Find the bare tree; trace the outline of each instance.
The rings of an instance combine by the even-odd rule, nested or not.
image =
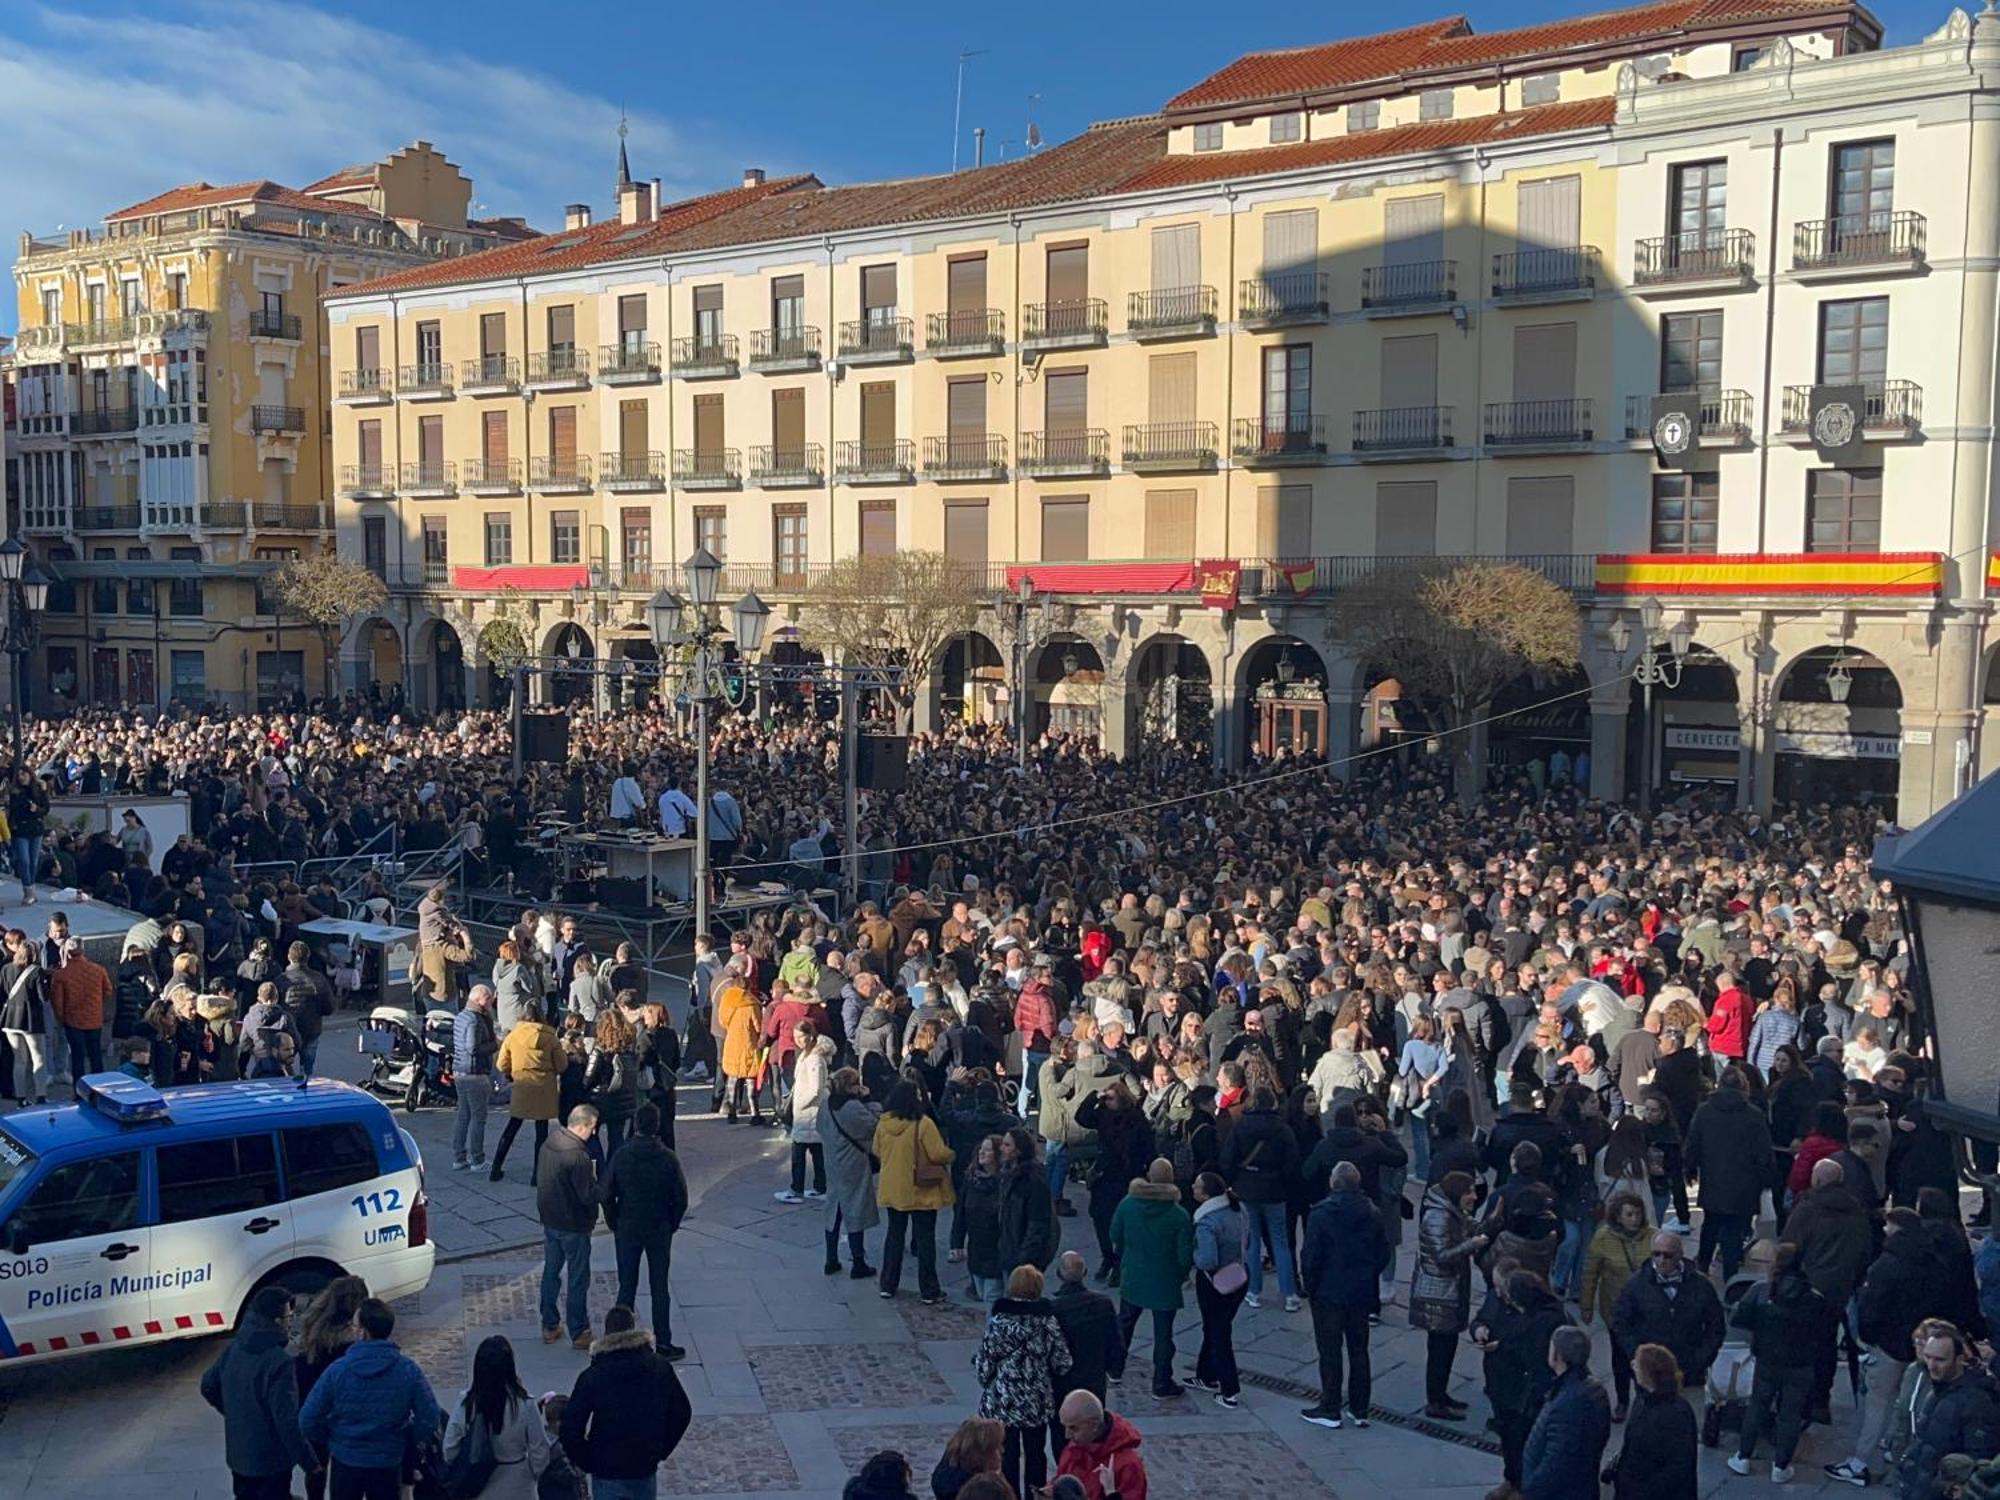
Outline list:
[[[288,559],[272,577],[271,589],[287,615],[295,616],[316,630],[322,643],[324,693],[332,697],[337,635],[352,622],[381,608],[388,594],[383,579],[364,565],[325,553]]]
[[[964,565],[938,552],[920,550],[851,556],[836,563],[806,593],[801,623],[801,637],[832,659],[867,665],[903,667],[903,676],[890,690],[902,732],[911,728],[918,685],[953,637],[969,632],[978,620],[977,586]]]
[[[1580,661],[1581,615],[1570,593],[1535,570],[1507,561],[1413,562],[1406,566],[1385,567],[1339,594],[1334,611],[1334,631],[1361,657],[1398,682],[1406,695],[1424,707],[1451,741],[1455,789],[1462,805],[1475,801],[1484,783],[1469,726],[1498,693],[1524,670],[1556,672],[1574,669]]]

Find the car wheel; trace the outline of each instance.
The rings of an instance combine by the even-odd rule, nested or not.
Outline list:
[[[257,1292],[268,1286],[281,1286],[291,1296],[296,1310],[316,1295],[334,1278],[330,1271],[309,1265],[297,1265],[284,1268],[262,1279],[244,1299],[238,1310],[236,1322],[240,1326],[244,1314]]]

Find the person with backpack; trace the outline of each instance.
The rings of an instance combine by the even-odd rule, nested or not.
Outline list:
[[[446,1486],[449,1492],[476,1494],[480,1500],[537,1500],[540,1477],[550,1465],[549,1444],[541,1414],[518,1377],[514,1350],[506,1336],[495,1334],[483,1340],[475,1352],[470,1383],[450,1411],[443,1440]],[[463,1485],[477,1482],[483,1472],[484,1482],[475,1490],[458,1489],[449,1482],[455,1478]]]

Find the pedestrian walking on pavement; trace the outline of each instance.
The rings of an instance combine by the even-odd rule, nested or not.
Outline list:
[[[356,1311],[358,1339],[318,1380],[300,1412],[300,1423],[306,1440],[329,1449],[332,1500],[400,1500],[402,1468],[412,1443],[434,1442],[444,1416],[422,1371],[392,1342],[396,1316],[386,1303],[370,1297]]]
[[[561,1422],[561,1445],[575,1467],[591,1476],[593,1500],[652,1500],[657,1494],[657,1467],[673,1454],[691,1423],[691,1404],[671,1363],[655,1349],[650,1335],[638,1328],[635,1311],[621,1302],[606,1313],[604,1338],[598,1342],[587,1368],[577,1378]]]
[[[280,1286],[261,1288],[253,1297],[234,1339],[201,1379],[201,1396],[225,1418],[225,1459],[231,1472],[235,1500],[290,1500],[292,1470],[296,1467],[311,1473],[321,1466],[300,1427],[297,1378],[287,1347],[290,1298]]]
[[[1247,1294],[1248,1216],[1237,1197],[1218,1172],[1199,1173],[1191,1188],[1197,1205],[1192,1216],[1194,1283],[1202,1325],[1202,1338],[1190,1384],[1214,1394],[1217,1404],[1229,1410],[1239,1406],[1240,1375],[1233,1345],[1233,1324]]]
[[[880,1295],[887,1300],[897,1295],[907,1239],[912,1243],[917,1264],[920,1296],[925,1303],[938,1303],[943,1297],[937,1271],[936,1223],[938,1211],[955,1202],[948,1171],[954,1155],[924,1108],[916,1084],[902,1080],[892,1090],[874,1135],[873,1153],[881,1165],[876,1180],[876,1197],[886,1215],[888,1228],[881,1262]]]
[[[604,1170],[599,1193],[606,1221],[614,1233],[618,1279],[617,1302],[635,1308],[641,1258],[646,1261],[655,1346],[659,1354],[672,1361],[684,1357],[686,1351],[672,1341],[669,1279],[672,1241],[688,1209],[688,1186],[678,1157],[660,1138],[661,1115],[656,1105],[641,1104],[633,1120],[633,1132],[623,1149],[610,1159]]]
[[[494,1062],[500,1047],[493,1019],[494,991],[486,984],[475,985],[454,1022],[452,1066],[456,1093],[456,1113],[452,1139],[453,1171],[486,1167],[486,1121],[493,1094]]]
[[[518,1377],[513,1346],[503,1335],[484,1338],[474,1354],[471,1382],[451,1409],[442,1443],[447,1463],[462,1452],[474,1464],[491,1463],[490,1475],[478,1493],[479,1500],[537,1500],[539,1480],[550,1464],[549,1444],[541,1414]]]
[[[544,1260],[540,1292],[540,1311],[544,1343],[558,1342],[565,1317],[574,1348],[589,1349],[592,1340],[587,1299],[590,1276],[591,1236],[598,1214],[596,1170],[587,1145],[597,1135],[598,1117],[595,1107],[584,1103],[572,1109],[564,1126],[554,1131],[537,1157],[537,1210],[544,1232]],[[559,1311],[558,1288],[566,1279],[565,1306]]]
[[[1389,1249],[1380,1210],[1362,1191],[1361,1169],[1352,1161],[1341,1161],[1330,1171],[1330,1195],[1313,1208],[1307,1223],[1301,1256],[1301,1284],[1309,1303],[1320,1368],[1321,1400],[1301,1413],[1306,1421],[1321,1427],[1338,1428],[1342,1423],[1343,1347],[1346,1355],[1346,1419],[1366,1429],[1373,1390],[1369,1343],[1370,1319],[1381,1311],[1378,1269]]]
[[[1185,1393],[1174,1377],[1174,1319],[1183,1304],[1182,1287],[1193,1265],[1193,1231],[1191,1218],[1181,1203],[1170,1160],[1155,1159],[1144,1178],[1133,1180],[1112,1221],[1111,1238],[1123,1272],[1120,1287],[1120,1329],[1127,1351],[1141,1314],[1150,1314],[1153,1331],[1153,1395],[1167,1399]]]
[[[981,1388],[980,1415],[1006,1424],[1002,1472],[1018,1494],[1027,1494],[1046,1483],[1048,1426],[1057,1413],[1056,1384],[1071,1365],[1071,1356],[1052,1303],[1044,1295],[1044,1278],[1038,1267],[1023,1264],[1010,1272],[1005,1295],[995,1302],[973,1363]]]
[[[1633,1353],[1631,1375],[1639,1390],[1621,1451],[1611,1460],[1612,1500],[1682,1500],[1697,1493],[1698,1424],[1694,1411],[1682,1393],[1682,1376],[1670,1350],[1659,1344],[1645,1344]]]
[[[828,1080],[828,1092],[820,1112],[820,1134],[827,1153],[828,1195],[825,1201],[825,1275],[836,1275],[840,1269],[838,1250],[844,1232],[851,1264],[850,1279],[866,1280],[879,1274],[866,1260],[864,1232],[880,1221],[874,1175],[879,1164],[871,1145],[882,1113],[881,1106],[869,1100],[859,1072],[852,1068],[837,1069]]]

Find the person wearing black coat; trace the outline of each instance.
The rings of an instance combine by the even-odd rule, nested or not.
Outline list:
[[[1980,1363],[1977,1354],[1965,1340],[1943,1333],[1932,1335],[1918,1351],[1930,1380],[1929,1399],[1913,1402],[1910,1438],[1898,1464],[1902,1500],[1930,1500],[1941,1492],[1932,1484],[1946,1455],[1963,1454],[1977,1462],[2000,1455],[2000,1386]]]
[[[1070,1354],[1069,1369],[1055,1378],[1054,1392],[1058,1416],[1050,1425],[1052,1454],[1059,1463],[1067,1439],[1059,1415],[1063,1398],[1075,1391],[1087,1391],[1102,1401],[1106,1395],[1110,1377],[1122,1377],[1126,1358],[1126,1346],[1120,1330],[1116,1304],[1108,1297],[1090,1289],[1086,1283],[1087,1266],[1082,1256],[1070,1250],[1058,1257],[1056,1264],[1057,1289],[1049,1299]]]
[[[1589,1337],[1583,1329],[1565,1325],[1549,1336],[1549,1360],[1557,1373],[1530,1431],[1522,1459],[1522,1477],[1518,1487],[1524,1500],[1576,1500],[1596,1494],[1604,1450],[1610,1435],[1610,1404],[1602,1385],[1588,1375]]]
[[[295,1467],[311,1472],[322,1465],[300,1430],[298,1381],[287,1347],[286,1317],[289,1298],[282,1288],[265,1287],[254,1295],[234,1339],[200,1380],[202,1398],[224,1416],[225,1458],[239,1497],[289,1497],[291,1474]]]
[[[1060,1242],[1046,1170],[1036,1153],[1033,1133],[1017,1125],[1002,1136],[1002,1153],[998,1183],[998,1257],[1003,1278],[1024,1263],[1045,1271],[1054,1256]]]
[[[1633,1358],[1634,1373],[1639,1389],[1625,1432],[1625,1442],[1611,1465],[1612,1500],[1683,1500],[1697,1493],[1698,1421],[1692,1408],[1680,1392],[1680,1372],[1662,1346],[1650,1346],[1644,1355]]]
[[[1566,1321],[1565,1309],[1538,1274],[1516,1269],[1493,1290],[1472,1324],[1473,1342],[1484,1351],[1485,1386],[1502,1450],[1504,1476],[1509,1484],[1520,1485],[1526,1440],[1554,1377],[1548,1358],[1549,1339]]]
[[[1359,1170],[1349,1161],[1332,1170],[1330,1194],[1313,1209],[1307,1221],[1301,1257],[1300,1284],[1310,1308],[1320,1372],[1321,1401],[1304,1415],[1314,1425],[1339,1425],[1345,1373],[1347,1410],[1356,1420],[1367,1420],[1371,1402],[1370,1319],[1381,1310],[1378,1269],[1389,1253],[1387,1235],[1377,1203],[1362,1190]]]
[[[1613,1310],[1612,1327],[1622,1347],[1636,1350],[1642,1343],[1661,1343],[1674,1354],[1688,1387],[1700,1386],[1723,1341],[1725,1326],[1723,1308],[1712,1283],[1703,1275],[1688,1273],[1679,1236],[1663,1231],[1654,1236],[1652,1255],[1647,1264],[1628,1280]]]
[[[1725,1281],[1734,1275],[1741,1262],[1743,1248],[1769,1180],[1773,1160],[1771,1136],[1766,1117],[1748,1101],[1745,1076],[1733,1067],[1724,1072],[1719,1090],[1696,1110],[1683,1139],[1683,1162],[1686,1172],[1699,1178],[1703,1215],[1696,1266],[1706,1277],[1719,1247]],[[1695,1375],[1683,1360],[1683,1374]]]
[[[1352,1105],[1342,1104],[1332,1112],[1332,1125],[1307,1155],[1299,1173],[1308,1203],[1316,1202],[1325,1196],[1330,1173],[1338,1162],[1352,1162],[1359,1172],[1362,1194],[1373,1204],[1382,1200],[1381,1172],[1407,1167],[1410,1155],[1398,1139],[1386,1130],[1371,1130],[1360,1126]]]
[[[1755,1368],[1752,1390],[1737,1449],[1728,1466],[1737,1474],[1748,1474],[1759,1438],[1768,1430],[1773,1440],[1773,1475],[1788,1477],[1812,1394],[1817,1355],[1835,1315],[1800,1267],[1798,1247],[1788,1240],[1778,1244],[1769,1277],[1744,1295],[1730,1322],[1749,1333]]]
[[[1281,1289],[1290,1310],[1297,1310],[1296,1271],[1286,1221],[1286,1205],[1290,1187],[1299,1169],[1299,1153],[1295,1136],[1276,1111],[1276,1100],[1268,1088],[1258,1088],[1251,1097],[1250,1105],[1236,1122],[1223,1145],[1221,1170],[1247,1211],[1250,1229],[1246,1246],[1251,1306],[1260,1305],[1263,1282],[1262,1254],[1266,1242],[1272,1247]]]
[[[1536,1145],[1544,1164],[1553,1163],[1566,1153],[1569,1143],[1562,1125],[1542,1112],[1534,1095],[1516,1091],[1511,1099],[1509,1112],[1495,1121],[1488,1135],[1481,1163],[1497,1180],[1507,1175],[1514,1147],[1525,1141]]]
[[[631,1308],[621,1305],[606,1313],[603,1336],[592,1347],[589,1366],[578,1376],[561,1423],[560,1444],[574,1466],[596,1479],[653,1480],[659,1465],[672,1455],[692,1421],[691,1404],[671,1363],[654,1349],[651,1336],[638,1328]]]
[[[688,1209],[688,1186],[678,1157],[660,1139],[660,1112],[651,1102],[638,1107],[630,1140],[607,1163],[598,1189],[604,1215],[614,1234],[618,1277],[618,1303],[635,1307],[641,1258],[646,1260],[656,1351],[670,1360],[681,1358],[685,1352],[672,1342],[669,1281],[672,1241]]]
[[[1906,1365],[1916,1357],[1911,1336],[1920,1321],[1936,1314],[1937,1295],[1948,1279],[1948,1270],[1931,1235],[1913,1210],[1891,1210],[1883,1249],[1868,1269],[1857,1298],[1859,1337],[1898,1365]]]

